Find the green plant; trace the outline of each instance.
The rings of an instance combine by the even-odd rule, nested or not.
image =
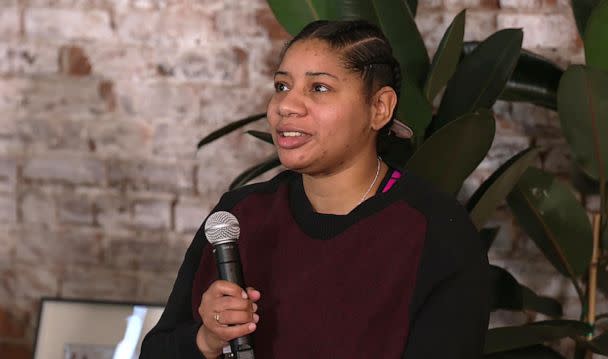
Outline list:
[[[517,29],[501,30],[479,43],[463,43],[465,12],[458,14],[446,31],[432,60],[429,58],[414,20],[417,1],[393,0],[346,0],[327,2],[319,0],[268,0],[277,20],[293,35],[309,22],[318,19],[364,18],[379,25],[388,37],[402,66],[403,85],[398,118],[406,121],[417,135],[410,141],[394,139],[384,157],[429,180],[445,191],[456,194],[465,180],[485,157],[494,138],[495,122],[490,108],[498,98],[509,101],[525,101],[554,110],[559,110],[565,133],[585,174],[595,176],[601,189],[603,225],[606,229],[606,165],[603,159],[608,158],[605,140],[599,139],[599,133],[608,133],[607,82],[600,81],[606,68],[599,69],[571,67],[565,72],[550,62],[532,53],[521,50],[522,32]],[[608,336],[601,335],[592,340],[584,339],[590,332],[590,325],[585,320],[587,295],[581,286],[591,258],[591,228],[584,209],[576,199],[571,189],[547,173],[530,167],[539,152],[536,148],[529,148],[514,156],[503,164],[480,186],[466,203],[471,217],[489,247],[499,229],[483,228],[498,205],[506,199],[516,218],[552,264],[572,281],[581,300],[581,320],[550,320],[513,327],[489,329],[485,351],[487,358],[563,358],[558,354],[542,344],[546,341],[568,337],[578,340],[579,354],[587,350],[599,353],[608,353]],[[493,287],[492,308],[499,309],[535,311],[556,319],[562,316],[562,305],[554,299],[538,295],[518,282],[504,269],[493,265],[491,269]],[[601,43],[601,36],[608,36],[601,22],[608,23],[605,11],[586,6],[574,6],[578,27],[587,22],[584,17],[591,14],[585,44],[594,63],[605,64],[606,46]],[[279,165],[278,157],[273,157],[246,170],[232,182],[231,188],[241,186],[262,173]],[[199,147],[247,124],[264,118],[266,114],[257,114],[227,125],[201,140]],[[594,124],[583,129],[570,120],[575,108],[587,108],[585,124]],[[249,130],[250,135],[271,144],[271,135]],[[591,151],[585,139],[590,133],[597,135]],[[608,273],[604,270],[599,273],[600,286],[605,281],[608,290]],[[445,87],[437,109],[430,106]],[[599,132],[597,127],[601,121],[606,131]],[[590,84],[583,79],[593,80],[591,88],[580,84]],[[592,99],[594,106],[584,99]]]

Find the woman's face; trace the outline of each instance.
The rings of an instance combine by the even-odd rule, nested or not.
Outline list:
[[[363,82],[359,74],[346,70],[343,66],[336,50],[331,49],[324,41],[314,39],[297,41],[288,49],[275,75],[275,92],[268,105],[267,114],[273,139],[281,161],[285,167],[307,174],[332,173],[348,166],[358,159],[360,154],[366,151],[375,151],[375,139],[376,131],[371,128],[371,105],[366,101]]]

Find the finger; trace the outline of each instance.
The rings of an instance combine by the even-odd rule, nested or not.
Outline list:
[[[260,299],[261,295],[261,293],[257,290],[251,287],[248,287],[246,291],[249,299],[255,302],[256,301]]]
[[[248,323],[244,324],[230,326],[226,326],[216,327],[211,330],[220,338],[225,341],[229,341],[236,338],[252,333],[257,327],[255,323]]]
[[[226,311],[219,312],[218,320],[219,318],[219,324],[228,325],[243,324],[251,322],[256,322],[255,315],[259,321],[259,316],[249,311],[240,311],[228,310]]]
[[[247,294],[241,287],[234,283],[227,281],[221,280],[217,280],[211,284],[208,291],[211,291],[212,296],[217,297],[225,296],[240,297],[246,300]]]
[[[230,297],[223,297],[217,299],[213,305],[212,311],[240,310],[243,311],[254,312],[253,307],[253,303],[250,301],[245,299]]]

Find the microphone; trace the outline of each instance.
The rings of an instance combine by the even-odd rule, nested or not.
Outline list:
[[[242,288],[245,288],[244,280],[238,247],[237,243],[240,233],[240,228],[237,218],[231,213],[224,211],[219,211],[210,215],[205,224],[205,234],[208,240],[213,246],[213,251],[216,261],[218,273],[220,279],[232,282],[238,285]],[[230,341],[230,347],[233,355],[240,359],[254,359],[253,348],[253,342],[250,335],[239,337]]]

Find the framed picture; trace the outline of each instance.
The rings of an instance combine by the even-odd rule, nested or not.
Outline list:
[[[158,321],[164,308],[160,304],[100,301],[75,299],[43,298],[41,304],[39,319],[34,346],[34,359],[129,359],[138,358],[143,337]]]

